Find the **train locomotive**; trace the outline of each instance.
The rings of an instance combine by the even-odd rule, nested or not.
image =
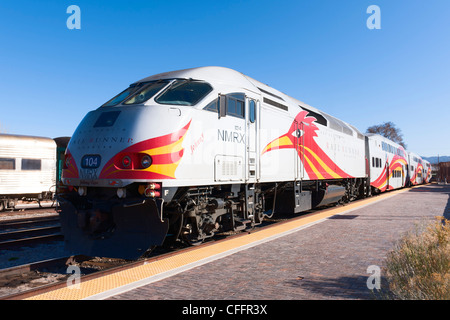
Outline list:
[[[175,241],[196,245],[220,232],[246,229],[262,223],[263,219],[279,212],[297,213],[328,204],[348,201],[369,196],[373,193],[399,188],[409,184],[413,173],[409,165],[408,154],[403,148],[377,135],[365,136],[355,127],[232,69],[220,67],[202,67],[157,74],[136,82],[95,110],[88,113],[78,126],[67,147],[62,173],[62,181],[69,189],[59,197],[61,209],[61,222],[67,248],[74,252],[86,255],[135,259],[147,253],[154,247]],[[415,172],[422,169],[415,164]]]

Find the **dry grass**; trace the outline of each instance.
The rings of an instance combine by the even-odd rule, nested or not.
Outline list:
[[[410,300],[450,300],[450,220],[443,219],[440,217],[433,223],[421,228],[417,228],[412,232],[408,233],[400,239],[391,252],[389,252],[386,263],[386,277],[389,284],[390,295],[393,299]]]

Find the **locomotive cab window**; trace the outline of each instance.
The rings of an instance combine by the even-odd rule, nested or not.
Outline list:
[[[244,100],[244,95],[242,94],[233,94],[227,96],[227,115],[236,116],[234,117],[244,118],[244,105],[245,107]]]
[[[245,115],[245,95],[242,93],[233,93],[225,95],[220,95],[220,101],[218,98],[209,104],[203,109],[213,111],[219,111],[221,117],[228,115],[244,119]]]
[[[149,83],[133,94],[123,103],[126,105],[141,104],[147,101],[148,100],[162,89],[167,85],[169,81],[165,80],[166,81],[161,81],[153,82]]]
[[[212,91],[211,85],[205,82],[198,81],[192,80],[176,80],[164,91],[158,96],[155,99],[156,102],[161,104],[178,105],[183,105],[192,106],[196,104],[208,94]]]
[[[209,111],[216,112],[217,114],[218,110],[218,99],[216,99],[211,102],[205,107],[202,109]]]
[[[143,83],[138,83],[140,84],[134,84],[114,97],[104,104],[103,103],[102,107],[108,107],[115,106],[119,104],[126,99],[132,95],[135,91],[140,89],[143,85]]]

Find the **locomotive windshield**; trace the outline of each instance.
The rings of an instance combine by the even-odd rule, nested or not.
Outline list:
[[[128,88],[120,93],[104,104],[103,103],[102,107],[109,107],[114,106],[120,103],[141,87],[142,87],[143,83],[139,83],[141,84],[132,85]]]
[[[192,80],[177,80],[172,83],[170,87],[157,97],[155,99],[156,102],[161,104],[180,105],[194,106],[197,103],[213,90],[210,84],[204,82]]]
[[[169,83],[169,80],[158,80],[160,81],[144,82],[130,85],[130,87],[120,93],[107,102],[101,107],[108,107],[115,106],[123,102],[125,105],[138,104],[143,103],[152,97]]]

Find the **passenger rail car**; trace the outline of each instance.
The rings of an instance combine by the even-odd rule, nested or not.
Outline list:
[[[415,153],[411,152],[408,152],[409,164],[409,185],[418,185],[423,183],[424,181],[424,172],[423,161],[421,157]]]
[[[426,160],[422,159],[423,166],[424,170],[423,175],[423,182],[425,183],[429,183],[431,182],[432,174],[432,167],[430,162]]]
[[[402,146],[388,139],[377,134],[367,134],[367,140],[369,153],[370,177],[370,183],[375,192],[381,192],[387,190],[391,190],[404,187],[408,180],[408,169],[407,152]]]
[[[52,199],[54,191],[55,185],[56,146],[55,141],[49,138],[4,134],[0,134],[0,212],[7,208],[14,208],[18,199],[35,199],[39,200]]]
[[[196,244],[220,231],[245,229],[261,223],[264,218],[280,211],[296,213],[338,201],[348,201],[371,194],[371,171],[366,137],[353,126],[234,70],[218,67],[204,67],[157,74],[136,82],[95,110],[88,113],[78,126],[66,150],[62,181],[73,190],[60,196],[61,222],[67,247],[76,253],[132,259],[137,258],[153,247],[171,241],[180,240],[190,244]],[[396,161],[390,155],[381,162]],[[404,175],[402,181],[392,187],[404,185]]]

